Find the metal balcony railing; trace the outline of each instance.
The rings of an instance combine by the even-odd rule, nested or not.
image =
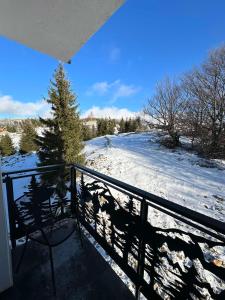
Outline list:
[[[141,292],[147,299],[211,299],[225,299],[225,262],[216,256],[217,251],[225,252],[225,228],[224,223],[172,202],[149,193],[125,183],[80,165],[68,165],[66,169],[65,178],[67,189],[67,196],[74,202],[78,219],[84,227],[97,242],[132,281],[136,289],[136,297],[139,298]],[[13,207],[15,202],[26,194],[26,192],[15,199],[13,188],[16,180],[35,176],[42,185],[44,176],[53,172],[57,173],[61,165],[38,168],[3,173],[6,189],[9,213],[10,232],[13,248],[16,244],[16,240],[25,234],[20,230]],[[60,211],[66,203],[65,199],[55,204]],[[50,186],[45,184],[45,191],[55,188],[54,184]]]

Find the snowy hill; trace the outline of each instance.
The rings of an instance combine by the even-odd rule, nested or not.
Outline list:
[[[85,148],[88,160],[88,164],[91,168],[152,193],[203,213],[224,221],[225,211],[225,187],[224,183],[225,173],[225,166],[224,161],[210,161],[199,158],[196,154],[180,149],[174,150],[170,150],[160,145],[158,141],[159,137],[155,130],[150,133],[121,135],[117,136],[107,136],[110,141],[109,146],[105,137],[96,138],[88,142]]]

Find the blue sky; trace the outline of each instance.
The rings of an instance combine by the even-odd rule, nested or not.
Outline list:
[[[102,112],[119,113],[121,108],[125,108],[124,112],[141,110],[144,104],[154,91],[155,83],[167,76],[175,77],[201,63],[206,56],[209,50],[223,44],[225,39],[225,0],[128,0],[99,31],[88,41],[72,59],[72,64],[64,66],[72,83],[73,90],[77,93],[81,114],[89,112],[94,106],[96,114]],[[9,40],[0,36],[0,117],[22,117],[26,116],[45,115],[47,108],[43,99],[47,94],[50,79],[54,70],[58,64],[57,60]]]

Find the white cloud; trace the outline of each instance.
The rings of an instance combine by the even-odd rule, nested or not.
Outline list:
[[[34,102],[23,102],[15,100],[10,96],[8,95],[2,95],[4,96],[0,96],[0,114],[7,117],[16,117],[20,118],[27,117],[35,117],[39,116],[46,117],[50,115],[50,105],[43,100],[41,100]]]
[[[107,83],[109,82],[104,81],[102,82],[97,82],[91,86],[91,87],[87,92],[88,95],[91,95],[96,92],[97,93],[101,95],[103,95],[107,93],[110,87],[111,86]]]
[[[139,114],[140,113],[131,111],[126,108],[109,107],[105,107],[101,108],[97,106],[93,106],[93,107],[89,109],[84,113],[81,116],[81,118],[86,118],[92,115],[97,118],[113,118],[117,119],[126,118],[133,118],[139,115]]]
[[[139,92],[141,88],[133,85],[128,85],[123,83],[119,80],[114,80],[116,81],[110,82],[104,81],[95,83],[88,89],[86,94],[90,96],[93,95],[98,94],[96,95],[102,96],[106,95],[109,97],[109,101],[111,104],[115,102],[118,98],[127,97],[131,96]]]
[[[117,62],[115,61],[119,60],[120,56],[121,56],[121,52],[120,48],[116,47],[114,47],[110,50],[109,54],[109,58],[111,62]]]
[[[132,85],[119,84],[117,89],[116,89],[111,102],[115,102],[118,98],[124,97],[128,97],[133,95],[137,93],[140,89],[139,87],[136,87]]]

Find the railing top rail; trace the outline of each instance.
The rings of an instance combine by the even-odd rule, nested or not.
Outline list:
[[[143,199],[148,200],[178,214],[183,216],[183,217],[191,219],[191,220],[201,224],[219,232],[225,235],[225,223],[188,208],[160,197],[123,182],[111,177],[98,172],[86,167],[76,164],[74,166],[78,171],[85,172],[88,176],[88,173],[93,175],[96,177],[112,184],[116,187],[118,187],[130,192],[138,196]]]
[[[63,166],[70,166],[70,164],[67,164],[64,163],[60,164],[49,165],[38,167],[25,169],[10,171],[8,171],[4,172],[3,170],[2,175],[3,177],[16,174],[31,172],[35,171],[39,171],[52,169],[56,168],[55,169],[59,168]]]

